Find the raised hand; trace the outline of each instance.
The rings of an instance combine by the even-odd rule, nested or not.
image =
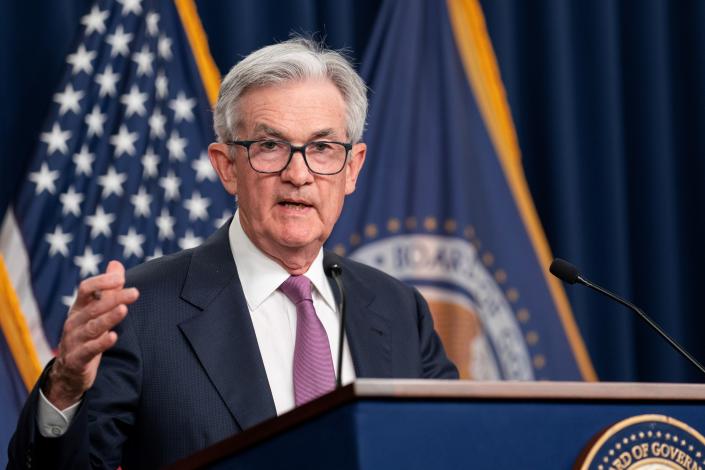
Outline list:
[[[83,280],[79,286],[76,299],[70,310],[65,322],[57,356],[43,389],[45,395],[50,402],[59,409],[64,409],[80,400],[84,392],[93,385],[103,352],[113,346],[117,340],[117,335],[112,329],[125,318],[128,310],[127,306],[137,300],[139,294],[136,288],[124,288],[125,278],[125,269],[119,261],[111,261],[108,265],[105,273]]]

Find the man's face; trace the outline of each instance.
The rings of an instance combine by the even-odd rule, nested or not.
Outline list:
[[[290,270],[299,271],[303,260],[311,262],[330,233],[341,212],[345,195],[354,192],[357,177],[364,161],[366,148],[364,144],[356,144],[349,154],[349,160],[342,172],[335,175],[316,175],[309,171],[300,152],[295,153],[287,168],[276,174],[264,174],[255,172],[248,163],[246,149],[235,145],[232,150],[223,144],[212,144],[209,149],[211,160],[228,192],[237,195],[243,229],[256,246]],[[238,140],[256,140],[263,139],[284,140],[298,146],[316,140],[347,142],[344,98],[329,80],[308,81],[251,89],[242,96],[239,104],[241,121],[236,131]]]

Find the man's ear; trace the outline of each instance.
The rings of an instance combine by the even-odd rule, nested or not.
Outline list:
[[[366,144],[362,143],[359,143],[354,145],[350,152],[351,152],[350,159],[345,172],[345,194],[348,195],[354,192],[356,186],[356,182],[365,160],[366,154]]]
[[[215,171],[218,175],[223,186],[228,193],[234,196],[237,194],[237,170],[234,160],[230,158],[230,147],[222,143],[211,143],[208,148],[208,153],[210,161]]]

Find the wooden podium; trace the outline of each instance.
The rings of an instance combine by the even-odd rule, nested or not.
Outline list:
[[[615,423],[630,417],[649,414],[666,415],[686,423],[696,431],[705,434],[705,385],[622,383],[429,381],[419,380],[359,380],[315,401],[207,448],[175,464],[174,469],[212,468],[217,469],[289,469],[312,468],[341,469],[573,469],[581,455],[598,434]]]

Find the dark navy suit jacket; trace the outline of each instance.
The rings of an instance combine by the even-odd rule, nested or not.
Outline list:
[[[201,246],[146,263],[128,271],[126,285],[139,287],[140,299],[129,308],[128,316],[117,329],[119,336],[117,344],[104,354],[94,386],[86,393],[72,424],[62,437],[49,439],[40,436],[36,423],[39,384],[32,392],[24,408],[10,447],[10,468],[124,468],[155,468],[172,462],[277,415],[250,316],[231,252],[226,224]],[[347,335],[357,377],[398,378],[457,378],[456,368],[447,358],[433,326],[427,305],[416,290],[370,267],[326,253],[326,262],[335,261],[342,266],[342,278],[346,291]]]

